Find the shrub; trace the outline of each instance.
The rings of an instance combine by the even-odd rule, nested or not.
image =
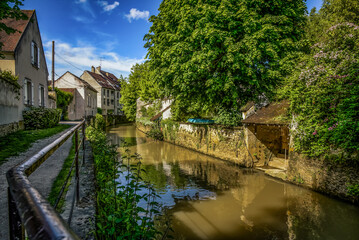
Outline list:
[[[96,226],[96,231],[97,239],[151,239],[158,238],[165,239],[165,235],[161,238],[160,233],[156,228],[155,223],[156,216],[159,214],[159,205],[156,201],[157,195],[153,187],[148,183],[144,183],[140,175],[142,170],[140,161],[141,157],[137,154],[130,154],[129,149],[121,157],[122,161],[118,161],[117,146],[108,143],[105,132],[90,126],[86,130],[86,135],[90,142],[93,150],[96,173],[97,192],[96,201],[97,205]],[[146,207],[140,207],[140,201],[146,203]],[[166,226],[168,231],[169,225]]]
[[[103,116],[102,115],[97,113],[95,117],[95,128],[99,130],[104,130],[106,126],[105,120]]]
[[[23,111],[23,117],[24,121],[25,129],[40,129],[53,127],[55,126],[59,123],[62,111],[59,109],[37,108],[33,107],[28,110]]]

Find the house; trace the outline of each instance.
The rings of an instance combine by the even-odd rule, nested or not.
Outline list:
[[[289,108],[289,101],[282,101],[280,102],[275,102],[271,103],[266,106],[261,108],[254,112],[249,116],[245,118],[242,122],[245,128],[246,144],[248,145],[248,149],[252,156],[254,156],[260,165],[268,165],[268,161],[276,160],[280,166],[281,165],[285,167],[285,163],[288,157],[289,145],[290,138],[289,137],[289,121],[286,115]]]
[[[67,92],[71,92],[73,95],[73,99],[68,108],[68,116],[69,120],[78,120],[84,118],[88,116],[95,116],[97,112],[97,94],[98,94],[97,90],[84,80],[68,71],[57,79],[54,84],[56,88]]]
[[[102,114],[105,115],[111,114],[118,115],[123,115],[122,110],[121,112],[122,107],[119,103],[121,86],[116,76],[111,73],[103,71],[100,66],[95,68],[92,66],[90,71],[86,71],[81,75],[81,79],[83,79],[90,84],[93,88],[97,90],[98,93],[97,98],[97,107],[102,109]]]
[[[31,106],[38,107],[48,107],[48,91],[47,87],[48,73],[41,37],[35,10],[21,10],[28,18],[27,20],[1,19],[0,23],[19,31],[9,35],[2,31],[0,33],[0,41],[4,44],[0,53],[5,57],[0,59],[0,69],[3,71],[11,71],[14,75],[18,76],[18,82],[21,87],[19,95],[15,94],[11,86],[5,82],[0,80],[0,131],[3,135],[9,132],[18,130],[23,128],[23,121],[22,114],[23,110]]]
[[[168,119],[172,117],[171,108],[171,106],[173,102],[173,100],[168,98],[155,100],[155,102],[149,103],[143,102],[139,97],[136,101],[136,118],[140,118],[143,117],[143,112],[144,110],[148,111],[147,110],[155,105],[160,102],[160,105],[157,114],[153,116],[147,116],[150,117],[150,121],[154,121]]]

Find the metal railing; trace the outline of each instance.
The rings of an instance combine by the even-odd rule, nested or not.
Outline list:
[[[76,181],[75,194],[77,202],[79,199],[79,167],[78,154],[82,144],[83,152],[83,164],[85,160],[85,147],[84,142],[85,119],[83,121],[69,130],[60,137],[27,160],[9,170],[6,175],[9,187],[8,192],[10,240],[20,239],[19,240],[25,239],[25,231],[29,239],[80,239],[71,229],[68,225],[55,210],[56,206],[64,191],[66,185],[70,177],[73,166],[75,163],[76,175]],[[69,138],[75,133],[75,146],[76,154],[71,168],[64,185],[61,190],[54,207],[32,186],[28,178],[31,174]],[[78,145],[78,132],[82,126],[82,142]],[[71,212],[67,223],[70,223],[74,204],[72,203]]]

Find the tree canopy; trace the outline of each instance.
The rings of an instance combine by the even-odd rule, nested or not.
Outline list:
[[[236,109],[250,99],[258,97],[270,97],[276,85],[286,74],[286,64],[291,52],[296,51],[296,44],[303,34],[304,29],[306,5],[302,0],[283,1],[275,0],[181,0],[164,0],[160,6],[158,15],[149,18],[153,24],[145,38],[148,51],[148,57],[153,79],[165,92],[166,96],[171,96],[175,99],[178,111],[197,112],[207,112],[222,109]]]
[[[131,72],[127,80],[121,76],[120,80],[121,84],[121,95],[120,102],[123,106],[122,110],[123,110],[126,116],[130,120],[135,120],[136,116],[136,102],[139,97],[143,101],[150,102],[160,97],[160,92],[158,87],[156,83],[150,77],[151,73],[149,70],[147,61],[144,63],[135,65],[131,68]]]

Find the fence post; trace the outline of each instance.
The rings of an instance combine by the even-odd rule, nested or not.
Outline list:
[[[75,156],[75,160],[76,176],[76,201],[78,204],[79,200],[79,169],[78,156],[79,152],[78,145],[78,130],[76,130],[75,133],[75,150],[76,148]]]
[[[83,124],[82,129],[82,141],[83,147],[82,145],[83,151],[83,166],[85,163],[85,126],[86,120]]]
[[[10,189],[8,186],[8,204],[9,224],[9,230],[10,240],[21,240],[25,239],[25,236],[24,231],[18,211],[16,207],[16,204],[11,194]]]

